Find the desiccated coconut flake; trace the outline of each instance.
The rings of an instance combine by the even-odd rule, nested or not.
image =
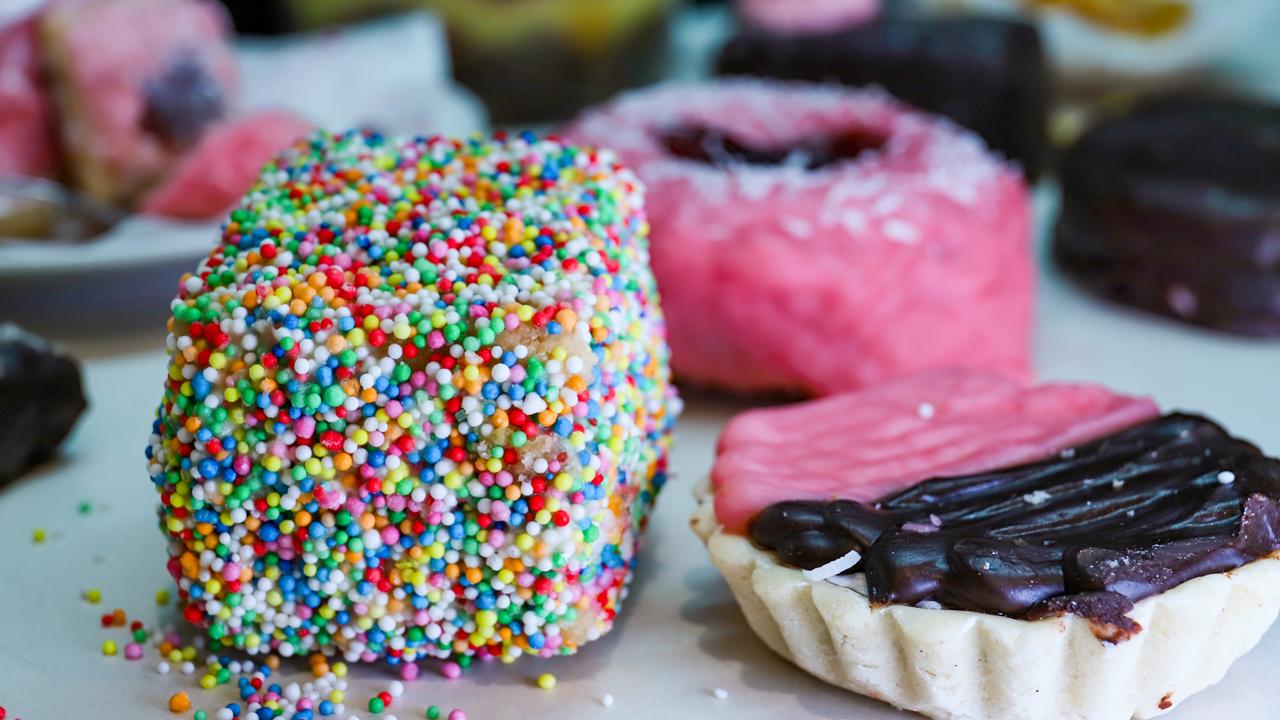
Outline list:
[[[813,569],[803,571],[804,578],[811,582],[820,582],[841,574],[853,567],[861,560],[861,553],[856,550],[850,550],[849,552],[831,561]]]

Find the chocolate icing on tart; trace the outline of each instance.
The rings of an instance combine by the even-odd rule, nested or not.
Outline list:
[[[1089,618],[1111,639],[1122,640],[1141,629],[1125,616],[1135,602],[1200,576],[1231,570],[1280,549],[1280,461],[1268,458],[1250,443],[1232,437],[1212,421],[1195,415],[1173,414],[1062,452],[1048,459],[1004,470],[928,480],[878,502],[781,502],[766,508],[749,527],[752,539],[791,567],[816,568],[856,550],[862,560],[846,572],[865,572],[869,598],[875,603],[924,604],[1034,619],[1066,611]]]

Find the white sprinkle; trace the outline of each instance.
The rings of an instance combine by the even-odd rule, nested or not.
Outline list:
[[[719,700],[724,700],[728,698],[729,694],[726,689],[717,687],[712,692],[714,697]]]
[[[934,405],[925,401],[918,406],[917,411],[920,417],[927,420],[934,416],[936,410]]]
[[[162,675],[167,675],[171,670],[170,664],[166,661],[161,661],[157,666],[157,672]]]
[[[1178,283],[1169,287],[1166,294],[1166,301],[1172,311],[1183,318],[1193,316],[1198,310],[1198,300],[1195,294],[1185,286]]]
[[[928,610],[939,610],[944,609],[942,605],[936,601],[932,600],[923,600],[917,603],[915,607]]]
[[[400,681],[392,681],[388,687],[389,694],[394,698],[398,698],[403,695],[405,688],[404,684]]]
[[[1125,481],[1122,479],[1113,479],[1111,483],[1114,490],[1118,490],[1122,489],[1125,485]]]
[[[935,514],[929,515],[930,523],[936,527],[942,527],[942,520],[939,516]]]
[[[816,568],[802,571],[805,579],[811,582],[819,582],[840,574],[856,565],[861,559],[860,553],[856,550],[850,550],[848,553]]]
[[[614,697],[610,694],[606,693],[600,698],[600,702],[602,706],[607,707],[611,707],[614,703]]]
[[[1023,500],[1029,504],[1034,505],[1040,505],[1050,500],[1052,496],[1051,494],[1043,490],[1038,490],[1024,495]]]
[[[1063,459],[1070,459],[1074,457],[1076,453],[1076,448],[1067,448],[1060,451],[1059,457]]]
[[[931,523],[929,524],[913,522],[907,522],[900,527],[903,531],[915,533],[930,533],[938,531],[938,526]]]
[[[195,664],[189,661],[184,661],[181,666],[181,672],[185,675],[192,675],[195,671]]]
[[[1235,481],[1236,477],[1234,473],[1230,471],[1222,471],[1217,475],[1218,482],[1225,485],[1233,483]]]

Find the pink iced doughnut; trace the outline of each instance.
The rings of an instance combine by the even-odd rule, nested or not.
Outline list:
[[[1034,294],[1027,190],[1017,170],[992,156],[977,137],[945,121],[906,108],[881,92],[752,80],[732,80],[697,86],[662,86],[628,94],[580,118],[564,133],[576,142],[611,147],[646,181],[652,228],[652,261],[668,313],[675,372],[687,381],[736,390],[821,394],[851,389],[920,370],[954,366],[994,371],[1027,379]],[[781,164],[724,163],[724,151],[731,145],[763,157],[788,157]],[[812,170],[814,149],[853,156]],[[691,158],[700,154],[721,159],[719,165]]]

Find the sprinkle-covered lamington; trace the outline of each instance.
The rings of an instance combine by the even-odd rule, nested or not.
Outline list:
[[[610,629],[636,561],[636,540],[665,476],[669,430],[680,406],[669,379],[664,323],[649,265],[643,187],[612,155],[525,136],[464,141],[320,133],[280,153],[223,227],[221,242],[193,275],[183,277],[170,324],[170,367],[147,455],[186,619],[205,628],[215,645],[286,656],[316,651],[395,664],[431,657],[456,659],[565,655]]]

